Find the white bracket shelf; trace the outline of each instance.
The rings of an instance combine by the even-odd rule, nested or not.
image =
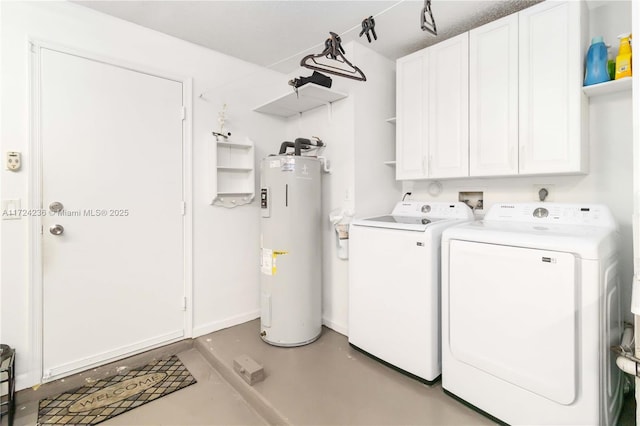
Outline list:
[[[347,97],[349,95],[328,88],[311,83],[308,83],[298,88],[297,94],[293,91],[255,108],[254,111],[286,118],[321,106],[330,104],[336,101]]]
[[[626,77],[624,78],[610,81],[583,87],[583,92],[589,97],[593,97],[618,92],[627,92],[631,93],[632,85],[632,77]]]

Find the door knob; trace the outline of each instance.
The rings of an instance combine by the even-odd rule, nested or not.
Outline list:
[[[59,235],[63,234],[64,231],[64,227],[63,226],[59,224],[54,224],[56,225],[52,225],[49,229],[50,233],[54,235]]]

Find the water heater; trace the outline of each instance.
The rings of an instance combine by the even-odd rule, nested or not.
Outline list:
[[[321,215],[321,163],[318,158],[299,155],[283,155],[267,156],[261,163],[261,272],[260,276],[261,298],[261,338],[268,343],[279,346],[298,346],[311,343],[321,335],[321,274],[322,254]]]

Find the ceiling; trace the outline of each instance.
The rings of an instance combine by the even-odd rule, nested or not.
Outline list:
[[[432,0],[431,7],[439,36],[434,36],[420,29],[420,18],[424,2],[413,0],[388,1],[346,0],[311,0],[295,1],[271,0],[249,1],[111,1],[74,1],[78,4],[262,66],[286,73],[294,71],[304,55],[322,52],[330,31],[339,33],[343,44],[355,40],[368,45],[374,50],[392,60],[532,5],[541,0]],[[373,16],[378,39],[368,43],[365,36],[359,37],[362,19]]]

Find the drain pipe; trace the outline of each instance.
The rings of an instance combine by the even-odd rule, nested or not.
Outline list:
[[[623,371],[636,377],[640,377],[640,359],[635,357],[633,347],[634,329],[631,324],[625,323],[625,328],[622,337],[621,342],[619,346],[612,346],[611,349],[614,353],[618,354],[616,361],[617,366]]]

